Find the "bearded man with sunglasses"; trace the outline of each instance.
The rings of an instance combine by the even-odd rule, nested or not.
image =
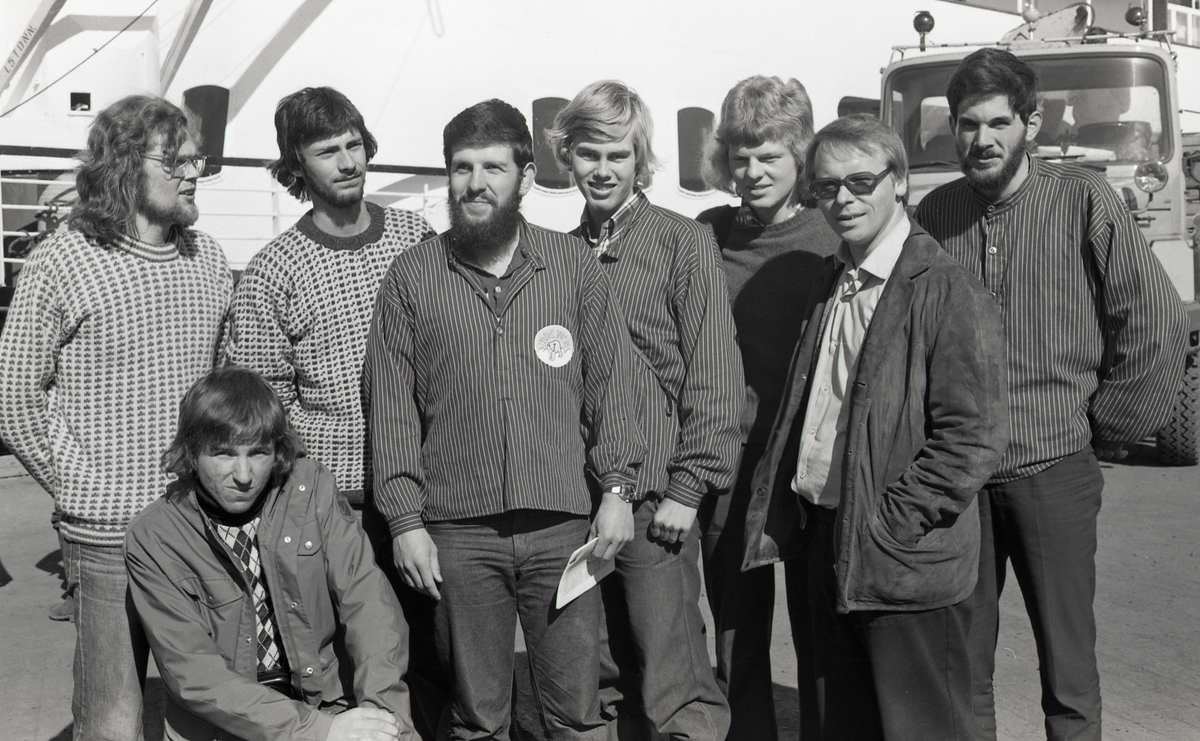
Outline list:
[[[40,242],[21,270],[0,346],[0,436],[54,501],[59,511],[68,593],[75,597],[74,738],[136,740],[142,737],[142,689],[149,650],[145,636],[127,604],[123,546],[127,525],[141,510],[161,495],[169,479],[158,463],[174,432],[179,402],[189,387],[212,368],[233,284],[224,255],[212,237],[189,228],[197,220],[196,185],[205,161],[197,152],[198,137],[182,110],[158,96],[129,96],[100,112],[91,128],[76,181],[79,198],[70,215],[70,230]]]
[[[970,739],[973,733],[967,642],[980,541],[976,493],[997,466],[1008,439],[1004,352],[997,311],[985,288],[905,214],[908,166],[900,138],[873,116],[852,116],[835,121],[814,135],[804,169],[812,197],[842,243],[826,262],[802,316],[802,333],[778,416],[752,484],[756,495],[748,513],[746,568],[793,557],[804,575],[812,635],[793,637],[814,646],[814,676],[823,684],[818,712],[823,739]]]

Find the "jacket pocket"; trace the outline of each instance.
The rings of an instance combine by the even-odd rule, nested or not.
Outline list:
[[[179,588],[195,600],[201,619],[205,624],[208,635],[216,641],[225,657],[233,657],[238,644],[237,640],[242,616],[243,602],[246,596],[240,583],[227,577],[200,578],[196,577],[185,577],[179,581]]]
[[[881,506],[871,515],[866,528],[866,538],[861,542],[860,577],[853,598],[864,603],[925,609],[953,604],[964,598],[973,587],[978,570],[979,525],[976,510],[971,509],[963,513],[954,524],[946,528],[936,528],[911,543],[898,538],[891,528]]]

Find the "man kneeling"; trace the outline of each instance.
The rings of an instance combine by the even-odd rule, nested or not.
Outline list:
[[[317,741],[412,739],[408,691],[402,678],[407,664],[408,630],[388,582],[375,563],[364,534],[328,469],[318,462],[298,457],[303,449],[274,390],[255,372],[235,366],[212,371],[191,388],[181,403],[178,431],[162,461],[180,479],[131,523],[125,544],[131,595],[167,689],[166,734],[167,739],[310,739]],[[332,640],[343,628],[346,653],[353,664],[353,692],[344,691]]]

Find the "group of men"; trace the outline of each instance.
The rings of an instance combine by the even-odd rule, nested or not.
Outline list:
[[[56,501],[77,631],[74,708],[76,740],[141,737],[141,687],[151,647],[169,692],[169,738],[508,738],[518,619],[544,730],[551,739],[777,739],[770,666],[773,562],[783,561],[798,670],[801,739],[994,739],[991,687],[999,594],[1010,558],[1035,625],[1048,739],[1101,737],[1092,609],[1101,460],[1162,425],[1182,372],[1183,308],[1130,215],[1101,177],[1084,168],[1040,161],[1026,152],[1040,125],[1034,72],[1012,54],[987,48],[964,59],[947,90],[963,178],[931,193],[910,217],[904,144],[877,118],[847,116],[814,133],[812,107],[800,82],[752,76],[728,92],[706,164],[709,182],[741,199],[691,219],[653,205],[644,191],[656,166],[650,113],[635,92],[615,80],[588,84],[556,117],[548,139],[587,203],[570,235],[526,223],[518,208],[534,183],[533,141],[522,113],[498,99],[467,107],[444,127],[450,230],[437,236],[421,217],[364,200],[365,171],[377,145],[353,104],[331,88],[304,88],[278,104],[276,179],[314,208],[253,258],[235,289],[218,245],[194,229],[198,139],[181,110],[156,97],[128,97],[97,115],[68,231],[40,244],[22,270],[0,349],[0,436]],[[560,575],[580,548],[590,559],[615,561],[615,573],[565,605],[556,600]],[[701,563],[716,630],[717,670],[710,667],[700,606]]]

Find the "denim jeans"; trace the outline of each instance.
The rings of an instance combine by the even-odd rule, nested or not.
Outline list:
[[[702,532],[701,543],[706,591],[715,624],[716,681],[729,702],[731,719],[728,738],[774,741],[778,738],[771,669],[771,644],[775,590],[775,570],[768,566],[741,572],[744,553],[746,512],[752,495],[751,481],[765,445],[744,445],[737,485],[729,495],[706,497],[697,518]]]
[[[703,618],[700,608],[699,525],[693,526],[684,544],[669,548],[649,538],[648,529],[659,502],[649,499],[637,503],[634,509],[635,537],[616,557],[616,572],[603,582],[606,637],[601,650],[601,697],[606,717],[620,718],[623,707],[626,713],[639,695],[647,718],[659,734],[673,740],[723,741],[730,724],[729,706],[716,682],[708,655]]]
[[[72,709],[74,718],[73,737],[74,741],[140,741],[142,737],[142,698],[149,652],[148,643],[129,598],[123,548],[99,547],[66,542],[63,551],[69,594],[74,594],[77,637],[73,668],[74,686]]]
[[[1010,559],[1030,618],[1038,655],[1046,733],[1049,741],[1098,741],[1101,737],[1101,692],[1095,654],[1096,628],[1093,609],[1096,584],[1095,567],[1097,524],[1104,479],[1090,446],[1025,479],[988,486],[979,494],[982,531],[979,580],[974,594],[976,618],[971,632],[976,738],[988,741],[996,740],[993,683],[998,626],[998,604]]]
[[[451,669],[454,691],[448,727],[438,734],[451,739],[509,739],[515,628],[519,616],[530,661],[533,690],[548,738],[603,741],[608,735],[599,715],[598,674],[599,593],[593,588],[559,610],[554,607],[559,579],[571,553],[586,542],[589,524],[587,517],[520,509],[499,515],[456,521],[428,523],[427,529],[437,548],[442,577],[441,598],[435,609],[435,640],[443,664]]]

